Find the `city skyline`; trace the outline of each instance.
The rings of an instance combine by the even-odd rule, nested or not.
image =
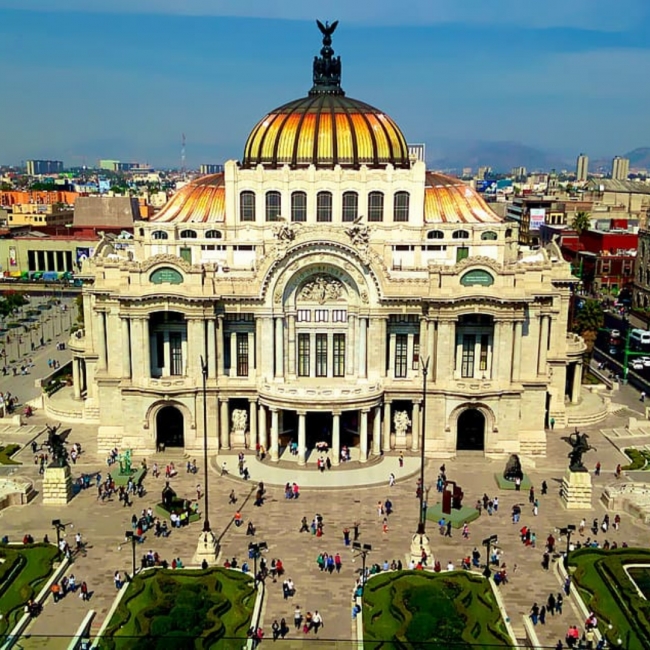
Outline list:
[[[241,157],[246,136],[259,118],[274,107],[306,94],[311,85],[311,63],[321,44],[314,19],[342,21],[332,43],[343,64],[342,86],[348,94],[385,110],[401,126],[408,142],[426,142],[429,160],[473,141],[511,141],[549,151],[569,161],[583,149],[593,159],[624,153],[647,144],[642,112],[650,99],[650,90],[638,81],[639,72],[650,67],[650,53],[643,39],[650,22],[650,10],[637,0],[628,0],[615,8],[603,2],[574,2],[569,10],[555,1],[541,13],[503,0],[487,13],[478,3],[414,2],[397,12],[395,2],[379,2],[371,17],[341,2],[330,3],[325,14],[296,2],[248,2],[242,7],[220,2],[189,1],[178,7],[172,2],[117,1],[96,11],[75,0],[57,2],[57,11],[47,13],[48,3],[38,0],[0,0],[0,54],[7,63],[0,75],[6,93],[2,163],[15,164],[30,158],[62,158],[68,166],[94,163],[99,157],[146,161],[157,166],[180,166],[181,133],[187,135],[187,167]]]

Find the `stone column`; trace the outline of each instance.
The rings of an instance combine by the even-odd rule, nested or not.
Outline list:
[[[220,416],[221,438],[221,449],[230,449],[230,428],[229,405],[228,398],[220,399]]]
[[[275,317],[275,378],[284,378],[284,336],[283,317]]]
[[[216,328],[216,375],[219,377],[225,375],[224,360],[224,347],[225,343],[224,334],[224,318],[222,314],[217,317]]]
[[[207,320],[207,356],[208,378],[212,379],[216,378],[217,374],[216,351],[216,326],[214,317]]]
[[[306,415],[305,411],[298,411],[298,465],[305,465],[306,459]]]
[[[412,404],[412,415],[411,419],[412,423],[411,425],[412,431],[412,442],[411,447],[412,451],[417,451],[419,448],[419,444],[421,435],[420,426],[420,400],[414,400]]]
[[[255,377],[257,373],[256,372],[256,365],[255,342],[255,335],[252,331],[247,333],[248,343],[248,377]]]
[[[503,345],[504,341],[504,329],[505,323],[498,320],[494,322],[494,331],[492,344],[491,367],[490,378],[497,381],[501,378],[501,374],[506,360],[504,354],[504,349]]]
[[[419,331],[419,348],[418,371],[418,376],[422,376],[423,361],[428,357],[428,321],[425,317],[421,317]]]
[[[368,409],[361,409],[360,434],[360,462],[365,463],[368,459]]]
[[[512,322],[504,321],[500,330],[501,341],[498,352],[501,358],[499,362],[499,373],[497,379],[504,383],[509,383],[511,375],[511,371],[513,360],[513,329]]]
[[[518,320],[514,322],[514,337],[512,359],[512,381],[516,382],[520,380],[521,374],[521,352],[523,328],[523,322]]]
[[[122,356],[122,374],[123,378],[131,378],[131,354],[130,331],[129,317],[122,317],[121,320],[122,348],[121,352]]]
[[[435,321],[427,320],[427,356],[429,359],[428,380],[435,383],[437,371],[436,346],[436,342],[437,336],[436,325]]]
[[[346,361],[346,375],[349,377],[353,377],[356,371],[355,366],[355,326],[356,316],[351,314],[348,317],[348,326],[346,352],[347,356]]]
[[[438,328],[438,338],[439,362],[437,375],[437,379],[449,381],[453,380],[454,376],[456,349],[455,322],[447,320],[440,320]]]
[[[151,346],[149,326],[149,320],[148,316],[141,320],[141,328],[143,363],[143,377],[147,379],[151,378]]]
[[[359,367],[358,376],[361,378],[366,378],[367,376],[367,318],[359,318]]]
[[[540,331],[538,357],[538,375],[545,375],[547,371],[546,367],[548,344],[549,322],[549,317],[545,315],[540,315]]]
[[[260,356],[262,371],[262,376],[269,381],[274,375],[274,356],[273,352],[274,348],[274,325],[272,317],[263,317],[261,326],[262,334],[262,340],[260,346],[262,352]]]
[[[379,338],[378,342],[379,366],[379,373],[380,377],[386,377],[388,368],[387,363],[387,319],[385,318],[378,319],[379,325]]]
[[[296,377],[296,331],[295,327],[296,323],[296,314],[289,314],[288,317],[288,364],[287,373],[289,377]]]
[[[73,357],[72,361],[73,379],[73,387],[74,399],[78,400],[81,399],[81,384],[80,359]]]
[[[332,463],[335,467],[339,465],[341,448],[340,441],[340,413],[335,411],[332,416]]]
[[[256,445],[258,441],[257,422],[257,399],[249,399],[249,448],[255,449]]]
[[[205,335],[204,320],[196,318],[192,318],[187,320],[187,354],[186,375],[190,377],[197,377],[200,373],[200,358],[205,355]]]
[[[270,450],[271,460],[277,462],[279,459],[279,412],[277,408],[271,408],[271,443]]]
[[[373,454],[377,456],[381,456],[381,406],[375,406],[373,414]]]
[[[388,370],[388,375],[391,379],[395,377],[395,364],[396,342],[396,334],[392,331],[389,336],[389,347]]]
[[[259,404],[259,441],[260,445],[264,447],[267,452],[268,450],[268,439],[267,416],[266,408],[263,404]]]
[[[384,452],[390,451],[391,447],[390,443],[391,425],[391,400],[385,400],[383,410],[383,448]]]
[[[106,336],[106,313],[102,311],[97,313],[98,318],[96,319],[97,327],[97,350],[98,352],[97,371],[103,371],[107,369],[107,359]]]
[[[582,373],[583,367],[581,362],[575,362],[574,367],[574,372],[572,384],[571,399],[571,403],[578,403],[580,396],[581,391]]]
[[[229,377],[237,377],[237,335],[235,331],[231,331],[229,335],[230,357],[230,364]]]

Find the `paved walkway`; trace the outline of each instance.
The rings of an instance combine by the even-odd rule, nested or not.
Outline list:
[[[380,462],[362,469],[334,469],[323,474],[313,470],[300,471],[301,496],[297,501],[284,499],[282,487],[286,478],[267,474],[278,470],[265,462],[258,467],[250,455],[251,482],[246,483],[231,474],[222,477],[215,471],[210,471],[210,521],[221,542],[220,564],[227,558],[247,559],[248,538],[245,525],[238,529],[231,524],[235,507],[240,507],[245,521],[252,521],[257,529],[255,540],[268,542],[267,560],[279,557],[296,585],[298,594],[285,602],[280,584],[268,583],[268,596],[263,609],[263,622],[268,638],[273,619],[285,617],[291,628],[294,607],[299,604],[304,612],[318,609],[326,622],[318,637],[342,641],[351,639],[351,594],[360,562],[343,543],[342,529],[360,521],[361,541],[372,545],[369,562],[406,561],[418,514],[412,463],[418,460],[409,456],[401,476],[396,456],[387,456]],[[601,428],[622,428],[630,415],[620,414],[586,430],[598,452],[589,452],[585,460],[591,468],[600,460],[604,471],[594,481],[592,510],[568,513],[559,501],[559,486],[567,464],[566,431],[548,432],[547,457],[530,462],[527,470],[538,492],[543,479],[549,484],[549,493],[541,498],[540,514],[535,518],[524,494],[499,490],[493,474],[503,471],[504,461],[460,459],[445,461],[449,478],[458,482],[465,492],[465,504],[472,504],[484,494],[499,496],[499,512],[491,517],[484,515],[470,525],[470,538],[466,540],[455,530],[451,539],[442,537],[430,522],[428,528],[434,555],[445,565],[451,560],[456,565],[487,537],[496,533],[511,580],[500,589],[516,631],[521,632],[523,618],[536,600],[541,606],[551,592],[557,593],[560,587],[554,574],[541,569],[543,544],[548,534],[570,523],[602,517],[605,511],[598,500],[603,487],[616,481],[612,472],[623,456],[601,433]],[[50,520],[61,517],[71,538],[78,529],[88,543],[87,557],[78,557],[71,569],[78,582],[85,579],[94,594],[88,604],[70,595],[56,605],[49,599],[42,614],[31,625],[22,647],[64,648],[90,607],[98,612],[92,628],[97,629],[106,615],[115,595],[113,572],[131,570],[131,548],[124,543],[124,531],[129,530],[131,515],[158,502],[165,479],[145,478],[147,494],[127,509],[115,502],[98,503],[94,489],[78,494],[68,506],[43,506],[40,496],[29,505],[0,511],[0,529],[16,541],[29,531],[36,539],[54,535]],[[151,548],[166,558],[181,557],[186,564],[192,559],[202,523],[196,523],[161,540],[151,536],[137,549],[138,557]],[[103,454],[97,453],[95,427],[74,425],[70,440],[79,441],[85,450],[72,475],[106,470]],[[583,624],[572,608],[572,596],[566,600],[563,617],[547,618],[546,626],[538,626],[541,642],[552,647],[572,623]],[[168,453],[146,459],[163,466],[173,458],[181,472],[171,483],[179,495],[194,498],[197,484],[203,482],[202,467],[197,476],[185,473],[181,455]],[[623,513],[621,531],[608,531],[607,540],[646,545],[648,530]],[[319,551],[343,555],[343,571],[330,575],[319,571],[316,560]],[[324,517],[324,535],[321,539],[299,531],[302,516],[312,519],[317,512]],[[31,478],[39,491],[42,485],[28,448],[17,455],[24,464],[17,474]],[[256,508],[248,497],[257,480],[264,479],[268,487],[268,498],[262,507]],[[377,503],[390,497],[394,507],[386,534],[382,532],[382,517],[377,515]],[[524,524],[531,526],[537,536],[537,548],[523,547],[517,530]],[[524,503],[521,525],[512,525],[509,514],[513,503]],[[441,460],[431,459],[427,461],[426,482],[433,485]],[[628,386],[621,389],[621,403],[634,405],[638,399]],[[377,479],[373,486],[359,485],[357,477],[364,471]],[[227,504],[231,488],[239,495],[237,506]],[[388,475],[392,470],[401,481],[389,488]],[[305,640],[305,634],[291,630],[290,641]],[[36,427],[44,423],[38,413],[29,424]],[[236,458],[226,461],[236,472]],[[54,633],[63,635],[57,640],[50,638]],[[338,485],[339,490],[321,489]]]

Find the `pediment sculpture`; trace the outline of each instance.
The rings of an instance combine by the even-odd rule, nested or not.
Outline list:
[[[332,276],[321,274],[314,277],[301,288],[299,295],[299,299],[318,302],[319,304],[323,304],[329,300],[336,300],[340,299],[343,293],[343,286],[341,282]]]

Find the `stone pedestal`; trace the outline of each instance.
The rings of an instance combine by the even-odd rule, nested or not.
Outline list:
[[[216,564],[219,552],[219,546],[216,537],[212,531],[208,532],[201,532],[198,540],[196,552],[193,559],[193,563],[200,566],[204,560],[210,565]]]
[[[43,484],[43,505],[63,505],[68,503],[72,498],[72,479],[69,465],[62,467],[47,467],[45,470]]]
[[[399,450],[404,450],[408,449],[407,438],[406,433],[396,433],[390,436],[394,438],[393,448]]]
[[[411,559],[417,564],[421,559],[423,549],[427,555],[427,566],[433,566],[434,562],[434,559],[432,555],[429,539],[426,534],[422,535],[417,533],[413,535],[411,544],[410,555]]]
[[[561,493],[561,499],[567,509],[592,509],[592,482],[590,473],[587,471],[573,471],[568,469],[565,474],[562,480]]]
[[[230,444],[231,448],[236,449],[242,449],[246,448],[246,436],[244,430],[236,430],[231,432],[230,437]]]

